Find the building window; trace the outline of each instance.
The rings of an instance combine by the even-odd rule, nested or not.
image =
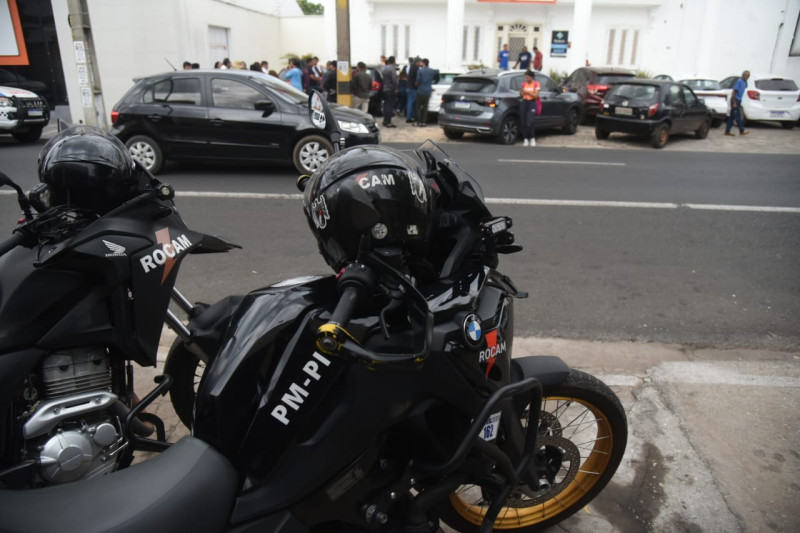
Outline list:
[[[473,55],[473,60],[476,61],[479,59],[480,43],[480,26],[475,26],[474,29]]]
[[[475,26],[471,27],[466,25],[463,27],[462,40],[462,61],[476,61],[479,59],[480,41],[480,26]]]
[[[607,35],[606,63],[610,66],[616,66],[635,67],[638,55],[639,35],[639,30],[634,28],[608,28]]]
[[[381,43],[381,55],[386,55],[387,45],[387,29],[386,25],[381,25],[380,35]]]
[[[462,42],[462,60],[465,61],[467,60],[468,41],[469,29],[468,25],[463,27]]]
[[[405,46],[404,50],[405,52],[404,57],[406,58],[410,57],[410,36],[411,26],[407,24],[406,26],[405,24]]]
[[[404,51],[405,57],[410,57],[411,42],[410,44],[411,25],[407,24],[404,25],[387,23],[380,25],[380,52],[382,55],[399,57],[399,51]],[[403,38],[401,42],[401,35]]]
[[[793,39],[791,44],[789,56],[800,56],[800,15],[799,13],[794,33]]]
[[[613,64],[612,58],[615,38],[615,32],[614,28],[609,30],[606,64],[610,65]]]
[[[392,30],[393,39],[392,54],[390,55],[397,57],[398,55],[399,26],[394,24]]]

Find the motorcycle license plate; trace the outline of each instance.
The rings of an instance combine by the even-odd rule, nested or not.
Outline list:
[[[497,436],[499,428],[501,413],[497,413],[493,414],[489,417],[480,434],[480,436],[483,440],[488,441],[494,440]]]
[[[623,115],[632,116],[632,111],[634,111],[630,108],[624,107],[616,107],[615,112],[618,115]]]

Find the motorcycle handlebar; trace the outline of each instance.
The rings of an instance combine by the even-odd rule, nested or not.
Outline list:
[[[25,237],[24,233],[17,231],[12,234],[12,236],[5,240],[0,243],[0,256],[2,256],[19,245],[24,241]]]

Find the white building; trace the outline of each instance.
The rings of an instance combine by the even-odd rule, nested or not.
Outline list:
[[[720,79],[747,70],[784,75],[800,81],[799,0],[349,0],[351,63],[377,64],[381,55],[396,55],[398,64],[404,64],[410,56],[428,57],[435,69],[465,69],[473,65],[497,66],[496,57],[502,43],[509,43],[513,61],[522,45],[537,46],[544,55],[543,72],[567,73],[584,64],[625,67],[651,74],[705,74]],[[325,16],[303,16],[294,0],[86,0],[91,20],[97,64],[100,76],[105,117],[132,83],[132,79],[168,70],[186,60],[208,67],[224,57],[248,62],[266,60],[278,72],[289,55],[316,54],[321,60],[336,59],[336,0],[319,0],[325,7]],[[81,87],[86,83],[79,70],[68,15],[68,0],[51,0],[73,122],[84,120]],[[565,39],[565,48],[558,49],[558,35]]]

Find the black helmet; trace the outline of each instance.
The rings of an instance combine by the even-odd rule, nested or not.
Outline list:
[[[370,145],[350,147],[332,156],[311,176],[304,190],[304,210],[325,261],[337,271],[348,261],[356,259],[362,235],[369,234],[372,248],[397,247],[407,256],[423,257],[427,251],[430,238],[433,201],[420,161],[410,155],[387,147]]]
[[[144,174],[136,170],[133,161],[124,145],[114,136],[96,127],[76,126],[63,131],[46,143],[39,154],[38,171],[40,181],[48,186],[51,206],[65,205],[93,211],[104,214],[146,189],[147,180]]]

